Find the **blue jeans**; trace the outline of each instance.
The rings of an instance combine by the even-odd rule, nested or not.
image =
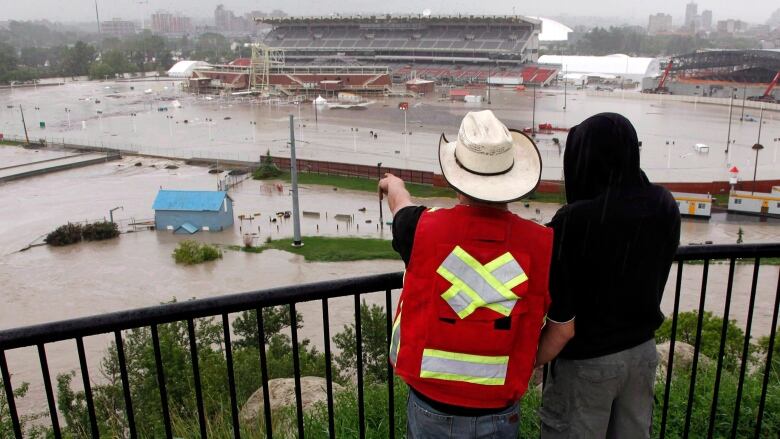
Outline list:
[[[410,389],[407,410],[407,439],[414,439],[485,439],[489,438],[496,439],[502,439],[506,438],[517,439],[519,431],[519,402],[499,413],[477,417],[459,416],[450,415],[436,410],[420,399]]]

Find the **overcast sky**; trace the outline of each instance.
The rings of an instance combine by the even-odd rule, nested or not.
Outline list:
[[[514,7],[517,14],[551,16],[563,15],[616,17],[632,23],[646,23],[649,14],[660,12],[672,14],[677,22],[682,21],[687,0],[657,0],[653,1],[623,0],[552,0],[532,2],[523,2],[507,0],[478,1],[470,0],[395,0],[390,2],[375,0],[308,0],[304,1],[268,0],[98,0],[101,20],[117,17],[139,21],[142,14],[147,16],[157,9],[165,9],[198,18],[213,17],[213,10],[219,2],[239,15],[252,10],[268,11],[278,8],[295,15],[326,15],[332,13],[379,12],[404,13],[418,13],[427,7],[434,14],[465,13],[482,14],[511,14]],[[0,20],[16,20],[47,19],[61,22],[94,20],[94,0],[0,0]],[[699,10],[712,9],[714,21],[730,18],[735,18],[762,24],[780,4],[777,0],[699,0]]]

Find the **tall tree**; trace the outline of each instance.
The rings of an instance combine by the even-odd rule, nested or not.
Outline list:
[[[88,74],[90,65],[95,61],[96,51],[94,47],[79,40],[72,48],[69,48],[63,61],[63,74],[69,76],[83,76]]]

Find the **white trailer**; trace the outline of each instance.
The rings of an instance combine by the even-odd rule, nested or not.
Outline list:
[[[681,215],[686,216],[700,218],[705,218],[709,219],[711,217],[712,201],[712,197],[708,194],[683,193],[679,192],[673,192],[672,194],[677,203]]]
[[[773,188],[773,193],[763,193],[744,191],[731,191],[729,199],[728,211],[733,212],[757,215],[766,216],[775,216],[780,217],[780,192],[775,192],[775,188]]]

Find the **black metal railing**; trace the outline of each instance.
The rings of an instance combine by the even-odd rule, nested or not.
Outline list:
[[[335,437],[332,356],[328,299],[349,296],[354,298],[355,320],[358,433],[362,439],[366,434],[364,387],[363,340],[360,308],[361,295],[384,292],[386,343],[390,343],[393,309],[392,291],[402,287],[402,273],[386,274],[272,289],[169,304],[0,331],[0,369],[13,431],[17,438],[23,437],[6,356],[6,351],[30,347],[37,347],[52,432],[57,439],[62,436],[46,353],[46,344],[68,340],[76,341],[91,436],[96,438],[100,436],[84,342],[85,337],[113,333],[124,400],[124,412],[129,438],[139,437],[128,375],[122,331],[150,327],[165,437],[173,437],[158,326],[169,323],[186,321],[200,437],[207,438],[207,424],[198,358],[199,350],[196,340],[195,319],[213,317],[221,318],[222,332],[230,401],[230,420],[235,438],[241,437],[229,314],[255,310],[257,318],[259,364],[264,400],[262,414],[266,436],[270,438],[274,434],[268,386],[269,378],[262,309],[282,305],[289,308],[296,404],[295,409],[297,436],[304,437],[304,420],[301,383],[296,305],[305,302],[320,301],[322,310],[328,426],[328,436]],[[736,439],[744,381],[747,371],[758,278],[762,258],[780,258],[780,244],[683,246],[678,251],[669,355],[663,395],[656,396],[663,399],[659,438],[665,438],[669,416],[669,403],[683,273],[687,261],[703,261],[701,288],[687,408],[682,436],[689,437],[690,429],[708,278],[711,260],[728,260],[729,267],[722,327],[710,413],[708,436],[712,437],[719,400],[719,391],[736,264],[748,259],[753,261],[753,273],[734,413],[731,428],[731,437]],[[754,427],[754,437],[760,437],[770,376],[780,300],[780,275],[772,311],[769,346]],[[391,367],[387,366],[388,436],[395,437],[395,398]]]

